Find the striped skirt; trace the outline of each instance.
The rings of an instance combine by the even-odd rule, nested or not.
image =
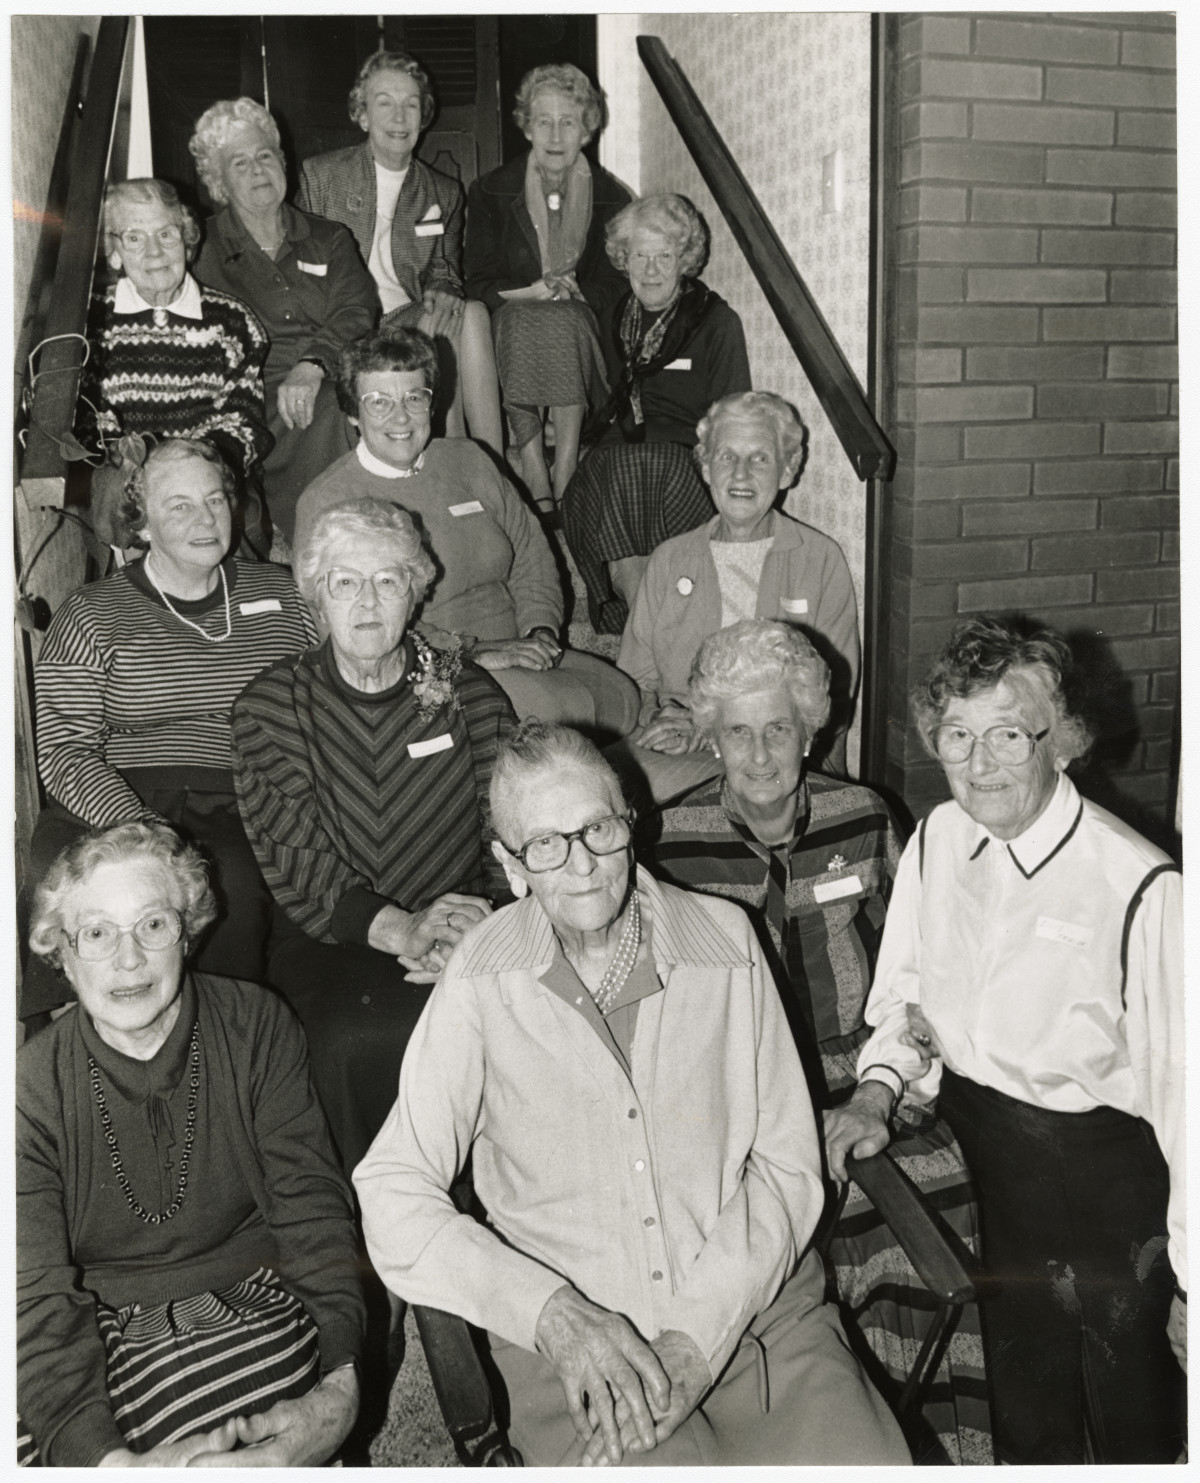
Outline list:
[[[648,556],[666,539],[694,529],[712,517],[714,511],[711,499],[696,467],[691,449],[672,443],[653,442],[644,444],[603,446],[594,449],[583,458],[563,497],[564,534],[587,588],[589,615],[593,628],[600,633],[621,633],[629,612],[623,599],[612,590],[607,564],[630,556]]]
[[[935,1302],[888,1227],[860,1189],[852,1183],[827,1252],[834,1267],[838,1299],[845,1317],[858,1328],[878,1363],[870,1372],[887,1400],[896,1400],[934,1317]],[[921,1438],[914,1440],[914,1462],[988,1465],[994,1461],[978,1308],[966,1305],[931,1382],[922,1411]],[[937,1121],[929,1131],[896,1138],[889,1151],[905,1174],[918,1186],[940,1220],[974,1254],[979,1255],[979,1226],[974,1192],[957,1144],[945,1123]]]
[[[595,315],[585,302],[573,299],[564,301],[513,301],[494,312],[492,321],[497,367],[505,410],[512,430],[512,446],[519,448],[543,433],[539,408],[550,406],[596,405],[606,393],[607,381]]]
[[[107,1385],[114,1418],[127,1446],[136,1453],[210,1429],[232,1417],[264,1412],[278,1401],[303,1397],[319,1381],[319,1350],[317,1328],[298,1299],[285,1290],[273,1270],[262,1269],[222,1293],[207,1292],[147,1309],[135,1303],[118,1311],[97,1302],[97,1323],[106,1354]],[[41,1463],[33,1438],[18,1424],[18,1463],[25,1465]]]

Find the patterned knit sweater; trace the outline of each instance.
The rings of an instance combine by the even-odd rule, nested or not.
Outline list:
[[[219,447],[232,466],[248,471],[268,453],[273,440],[266,426],[262,371],[268,347],[266,332],[250,309],[235,298],[208,288],[200,288],[201,320],[172,315],[169,309],[149,309],[133,314],[115,314],[115,286],[93,296],[88,333],[91,352],[83,377],[79,431],[90,445],[98,432],[109,438],[124,433],[152,434],[156,437],[206,437]]]

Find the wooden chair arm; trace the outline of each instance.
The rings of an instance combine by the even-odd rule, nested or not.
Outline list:
[[[923,1195],[885,1151],[865,1159],[847,1158],[846,1166],[849,1176],[865,1193],[890,1228],[924,1283],[939,1301],[954,1305],[975,1301],[976,1293],[973,1277],[968,1267],[969,1255],[951,1234],[940,1226]]]
[[[488,1378],[466,1322],[458,1316],[434,1308],[414,1305],[413,1311],[428,1364],[437,1400],[453,1444],[461,1459],[472,1443],[487,1435],[493,1424],[493,1404]]]

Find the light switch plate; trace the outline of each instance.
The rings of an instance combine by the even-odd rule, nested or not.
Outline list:
[[[843,151],[839,148],[824,157],[822,168],[822,210],[824,214],[837,214],[843,210],[845,199],[845,164]]]

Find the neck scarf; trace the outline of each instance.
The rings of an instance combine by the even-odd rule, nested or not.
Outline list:
[[[722,300],[699,280],[681,279],[677,297],[649,326],[645,324],[647,312],[632,291],[621,301],[614,322],[614,339],[621,356],[622,368],[619,380],[598,418],[598,429],[618,421],[625,442],[638,443],[646,440],[641,394],[642,383],[678,357],[712,308]]]
[[[547,193],[531,152],[528,156],[525,180],[525,201],[537,235],[543,275],[563,275],[573,271],[584,248],[592,213],[592,173],[582,154],[578,157],[556,192]],[[548,203],[548,194],[557,194],[561,206],[551,215]]]

